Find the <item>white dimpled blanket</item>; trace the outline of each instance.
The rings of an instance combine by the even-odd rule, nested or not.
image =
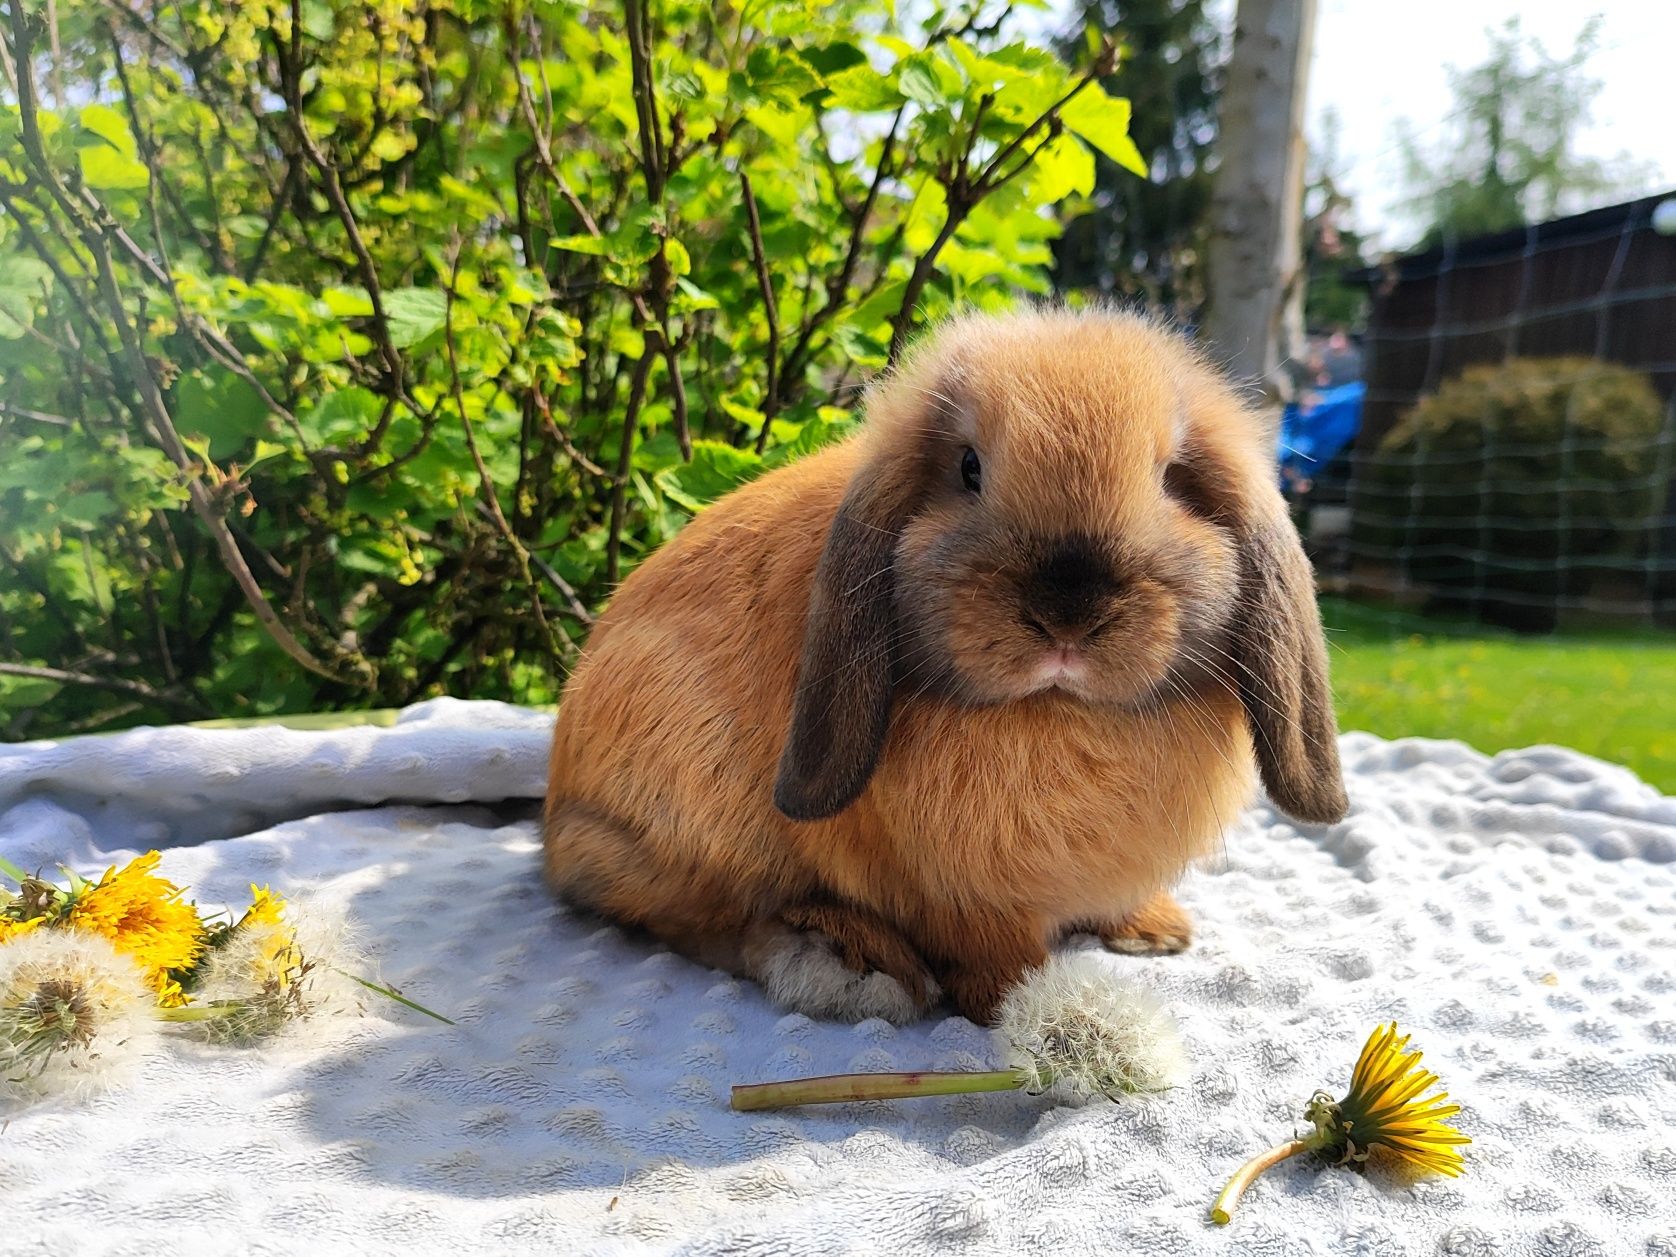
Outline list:
[[[153,846],[166,848],[163,871],[206,904],[243,903],[252,881],[329,900],[348,911],[382,977],[459,1022],[452,1029],[376,1000],[368,1017],[257,1050],[170,1044],[146,1060],[128,1085],[83,1104],[14,1113],[0,1138],[0,1253],[1083,1254],[1676,1254],[1676,804],[1617,768],[1553,747],[1486,757],[1455,743],[1342,739],[1354,811],[1341,825],[1303,829],[1258,806],[1228,833],[1224,851],[1182,887],[1199,933],[1185,956],[1104,962],[1156,991],[1178,1014],[1193,1063],[1189,1086],[1152,1099],[1071,1107],[1015,1093],[737,1115],[726,1107],[730,1083],[855,1070],[992,1068],[999,1054],[985,1032],[946,1014],[911,1027],[819,1024],[769,1007],[756,989],[554,905],[539,882],[537,823],[549,718],[495,704],[440,701],[409,710],[394,727],[318,732],[166,729],[0,749],[0,854],[27,867],[66,861],[90,873]],[[1473,1137],[1462,1179],[1411,1181],[1377,1165],[1363,1175],[1291,1160],[1258,1182],[1229,1228],[1210,1226],[1207,1204],[1241,1160],[1291,1135],[1316,1087],[1341,1090],[1368,1031],[1395,1016],[1464,1107],[1458,1124]]]

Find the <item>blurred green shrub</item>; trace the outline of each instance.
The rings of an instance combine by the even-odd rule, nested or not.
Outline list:
[[[1387,555],[1402,563],[1411,582],[1433,592],[1438,608],[1469,609],[1492,622],[1527,630],[1551,630],[1566,599],[1583,596],[1601,578],[1634,579],[1664,498],[1668,473],[1660,474],[1659,451],[1664,408],[1646,376],[1616,364],[1582,357],[1518,359],[1468,368],[1410,409],[1358,468],[1354,527],[1359,552]]]
[[[1005,37],[983,9],[936,7],[910,30],[861,0],[744,6],[629,0],[620,8],[538,0],[135,0],[13,0],[7,10],[8,87],[0,85],[0,733],[15,737],[144,720],[402,704],[436,692],[548,702],[613,582],[706,502],[764,468],[844,434],[860,379],[892,360],[914,327],[958,302],[995,305],[1019,290],[1044,291],[1055,222],[1042,208],[1093,188],[1095,150],[1139,172],[1125,101],[1106,94],[1109,50],[1079,69]]]

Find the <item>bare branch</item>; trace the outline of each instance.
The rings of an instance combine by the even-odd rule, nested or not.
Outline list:
[[[206,716],[214,714],[212,710],[196,699],[167,691],[156,689],[143,683],[122,678],[106,677],[49,667],[0,662],[0,674],[45,680],[97,689],[131,696],[195,716]]]
[[[637,115],[641,154],[641,168],[649,202],[657,206],[662,202],[666,176],[663,142],[658,118],[650,52],[651,36],[649,15],[643,0],[625,0],[626,33],[630,49],[632,88]]]
[[[62,427],[74,427],[74,421],[67,417],[16,406],[0,398],[0,417],[10,417]]]
[[[608,583],[614,586],[619,579],[621,534],[626,508],[626,495],[635,433],[652,363],[651,353],[643,352],[634,369],[627,406],[624,415],[617,468],[613,488],[606,554],[606,575]]]
[[[754,448],[760,456],[766,449],[774,416],[777,412],[779,399],[778,376],[780,332],[778,313],[772,281],[768,269],[758,210],[748,173],[742,167],[740,171],[741,192],[747,215],[752,254],[768,327],[767,380],[762,410],[763,423]]]
[[[657,330],[669,378],[675,433],[678,447],[684,459],[690,461],[693,454],[685,382],[680,363],[680,343],[672,337],[667,295],[659,295],[658,302],[660,309],[660,324]]]

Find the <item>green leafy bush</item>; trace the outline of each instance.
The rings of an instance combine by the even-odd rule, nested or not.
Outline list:
[[[769,466],[844,434],[859,381],[894,358],[913,329],[958,302],[992,305],[1045,287],[1054,201],[1092,190],[1095,151],[1138,171],[1125,101],[1106,94],[1109,50],[1079,69],[1007,38],[982,10],[936,8],[910,31],[856,0],[738,7],[628,0],[620,9],[544,0],[260,0],[248,4],[13,0],[5,36],[13,88],[0,87],[0,702],[10,737],[152,719],[399,704],[440,692],[547,702],[613,583],[704,503]]]
[[[1492,621],[1523,629],[1552,629],[1561,606],[1602,578],[1633,576],[1639,569],[1667,488],[1659,459],[1664,408],[1645,375],[1612,363],[1577,357],[1522,359],[1468,368],[1411,409],[1358,466],[1355,506],[1355,536],[1362,551],[1396,559],[1412,582],[1435,593],[1438,605],[1469,607]]]

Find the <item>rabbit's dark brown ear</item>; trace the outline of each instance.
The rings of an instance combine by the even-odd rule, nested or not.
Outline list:
[[[774,789],[775,806],[791,820],[814,820],[834,815],[854,801],[869,781],[887,736],[893,695],[893,553],[918,489],[911,470],[863,468],[846,494],[831,525],[814,578],[791,722]]]
[[[1300,820],[1325,823],[1342,819],[1348,806],[1339,759],[1325,644],[1316,601],[1313,571],[1278,495],[1257,490],[1235,524],[1241,559],[1239,600],[1233,627],[1235,678],[1250,727],[1262,779],[1270,799],[1284,812]]]

